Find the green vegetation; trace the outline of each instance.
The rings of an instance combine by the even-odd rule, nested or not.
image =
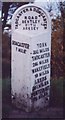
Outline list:
[[[2,82],[2,114],[3,118],[6,118],[8,115],[11,109],[11,86],[10,88],[11,83],[10,79],[3,79]]]
[[[51,79],[51,83],[50,96],[50,106],[59,107],[63,107],[63,87],[64,81],[65,81],[63,77],[58,78],[60,79]]]
[[[61,77],[58,79],[51,79],[51,83],[50,96],[50,106],[48,107],[63,107],[63,83],[65,83],[65,79]],[[7,79],[3,79],[2,83],[3,87],[2,86],[3,96],[2,94],[3,100],[3,117],[7,117],[7,116],[9,113],[13,108],[12,109],[11,98],[11,81],[8,77]]]

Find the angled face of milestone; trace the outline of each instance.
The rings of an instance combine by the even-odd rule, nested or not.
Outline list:
[[[18,10],[14,15],[13,20],[14,21],[13,28],[15,31],[19,31],[26,34],[33,35],[33,36],[37,34],[40,34],[47,31],[49,27],[48,21],[49,23],[48,18],[48,17],[45,11],[39,7],[34,5],[29,5],[31,4],[27,5],[24,5],[26,6],[19,9]]]

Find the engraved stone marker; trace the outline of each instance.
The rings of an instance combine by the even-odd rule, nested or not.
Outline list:
[[[11,84],[12,102],[19,108],[21,108],[27,111],[29,111],[32,109],[37,110],[40,108],[44,108],[44,106],[47,106],[49,102],[50,92],[50,67],[51,49],[51,23],[50,18],[47,12],[39,6],[37,6],[33,4],[27,4],[29,5],[25,5],[17,9],[14,14],[12,20],[12,31],[11,50]]]

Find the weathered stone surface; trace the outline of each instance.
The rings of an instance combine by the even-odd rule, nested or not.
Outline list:
[[[48,105],[49,101],[50,89],[50,66],[51,48],[51,23],[50,18],[47,12],[39,6],[37,6],[34,4],[29,4],[21,7],[14,13],[12,20],[12,40],[11,44],[12,52],[11,57],[12,55],[11,64],[12,68],[11,75],[12,96],[14,102],[17,107],[25,109],[27,111],[31,111],[31,109],[33,109],[37,111],[41,108],[42,108]]]

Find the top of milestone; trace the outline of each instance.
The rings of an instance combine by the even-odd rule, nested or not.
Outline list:
[[[13,32],[17,32],[28,35],[33,36],[48,32],[50,28],[51,24],[50,26],[51,19],[50,21],[50,17],[48,13],[48,12],[38,5],[34,4],[26,4],[28,5],[24,5],[18,8],[15,12],[12,19],[12,30]]]

